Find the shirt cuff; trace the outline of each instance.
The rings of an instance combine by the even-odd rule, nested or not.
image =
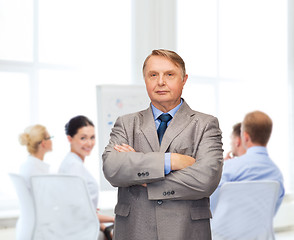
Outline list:
[[[165,175],[169,174],[171,171],[171,153],[165,153],[165,158],[164,169]]]

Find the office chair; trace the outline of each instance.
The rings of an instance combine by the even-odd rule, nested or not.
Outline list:
[[[83,179],[77,176],[61,175],[42,175],[31,177],[31,181],[36,210],[36,223],[34,236],[34,240],[97,240],[99,233],[99,221],[90,199],[86,185]]]
[[[213,240],[271,240],[275,239],[273,227],[273,220],[275,211],[275,207],[278,196],[279,188],[279,183],[275,181],[243,181],[239,182],[228,182],[223,184],[219,191],[219,198],[211,221],[211,225]]]
[[[18,197],[20,210],[20,214],[16,225],[16,240],[32,240],[33,236],[34,227],[35,221],[35,216],[34,203],[31,192],[25,179],[20,175],[12,173],[10,173],[9,176],[12,181]]]

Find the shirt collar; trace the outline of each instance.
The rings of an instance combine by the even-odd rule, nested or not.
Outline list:
[[[163,112],[158,109],[151,103],[152,113],[153,111],[154,120],[156,120]],[[179,105],[178,105],[174,108],[168,112],[173,118],[174,116],[182,104],[183,102],[182,98],[181,101]]]
[[[263,146],[254,146],[249,148],[248,148],[246,152],[247,153],[258,153],[267,154],[268,156],[267,148]]]
[[[44,161],[37,158],[31,155],[29,155],[28,161],[32,162],[32,163],[41,167],[49,168],[49,164],[45,163]]]
[[[83,161],[77,154],[73,152],[69,152],[68,155],[69,157],[70,155],[70,159],[72,159],[74,161],[82,162],[83,164]]]

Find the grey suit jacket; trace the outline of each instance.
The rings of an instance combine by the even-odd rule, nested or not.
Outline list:
[[[111,133],[109,143],[103,154],[103,169],[106,179],[114,186],[118,187],[118,202],[115,208],[116,217],[115,221],[114,236],[115,240],[155,240],[176,239],[174,240],[193,239],[202,240],[211,239],[210,226],[211,213],[209,207],[209,197],[217,187],[221,177],[223,158],[223,154],[221,138],[221,132],[219,128],[218,121],[215,117],[191,110],[185,100],[171,121],[164,135],[160,146],[159,143],[151,106],[146,110],[123,116],[118,118]],[[196,158],[196,162],[192,166],[178,171],[174,171],[165,176],[164,171],[164,156],[166,152],[185,154]],[[134,148],[136,152],[116,152],[113,145],[125,143]],[[140,186],[147,182],[147,187]]]

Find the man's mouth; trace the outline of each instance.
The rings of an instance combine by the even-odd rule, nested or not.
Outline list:
[[[160,95],[163,95],[169,92],[167,91],[156,91],[156,93]]]

